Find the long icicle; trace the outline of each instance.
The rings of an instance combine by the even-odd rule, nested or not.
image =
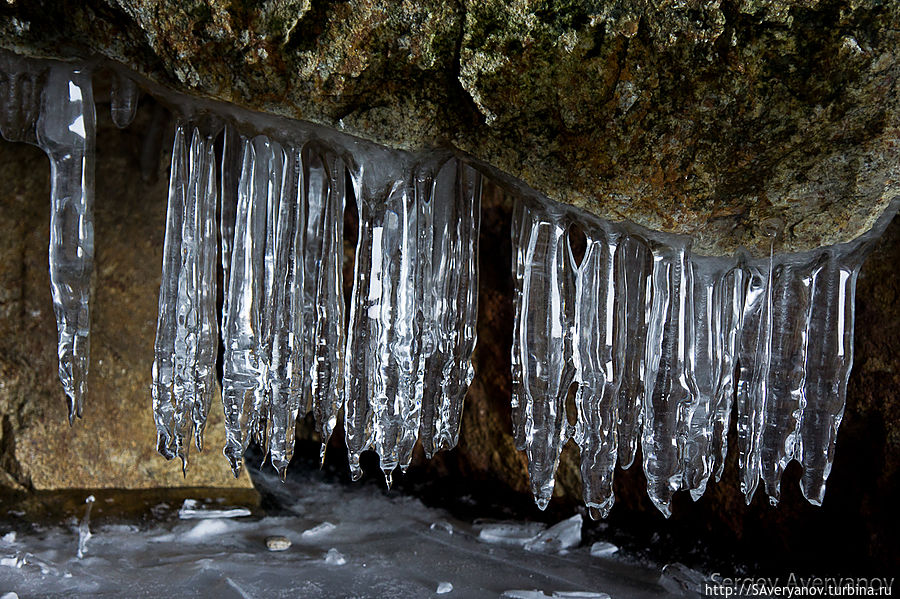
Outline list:
[[[611,227],[596,225],[586,230],[587,244],[585,255],[577,273],[573,351],[578,388],[575,400],[577,419],[575,439],[580,449],[584,501],[593,520],[607,516],[615,500],[613,492],[613,479],[617,457],[617,401],[624,361],[625,340],[624,335],[624,287],[622,278],[624,271],[624,255],[619,249],[623,236]]]
[[[70,423],[82,416],[90,359],[90,293],[94,253],[93,202],[94,189],[95,111],[90,73],[81,68],[60,64],[50,68],[42,95],[42,105],[36,128],[37,143],[48,155],[51,165],[51,207],[49,256],[51,291],[58,331],[59,377],[67,397]]]
[[[184,136],[184,125],[178,122],[175,129],[169,180],[165,235],[158,315],[152,372],[152,394],[154,417],[157,430],[157,451],[167,459],[176,457],[175,427],[174,367],[174,349],[177,324],[178,285],[181,266],[181,243],[185,201],[188,183],[188,167]]]
[[[343,161],[327,148],[312,148],[305,154],[304,163],[306,198],[308,209],[305,248],[305,261],[308,274],[304,284],[304,328],[306,336],[304,371],[309,373],[311,402],[322,441],[320,460],[324,460],[326,447],[337,423],[337,418],[344,402],[344,348],[345,342],[343,284],[343,216],[346,200],[346,171]]]
[[[256,180],[259,169],[255,144],[246,139],[243,144],[243,154],[235,226],[234,243],[228,287],[228,312],[225,320],[222,395],[225,414],[226,444],[224,452],[236,477],[240,473],[243,452],[248,440],[247,423],[262,375],[260,355],[262,350],[261,311],[264,300],[264,260],[266,225],[266,207],[264,201],[256,201]]]
[[[671,515],[671,500],[673,493],[682,487],[684,466],[683,459],[685,437],[698,395],[693,373],[692,353],[693,339],[693,315],[691,274],[689,258],[689,246],[679,239],[669,244],[654,243],[652,247],[653,257],[653,295],[652,308],[647,347],[647,386],[643,407],[642,457],[649,497],[666,518]]]
[[[567,394],[574,377],[570,334],[574,317],[574,275],[566,238],[567,227],[559,215],[548,212],[534,220],[524,264],[523,287],[519,345],[525,405],[525,439],[532,493],[539,508],[545,509],[552,495],[560,454],[569,434],[565,408]]]

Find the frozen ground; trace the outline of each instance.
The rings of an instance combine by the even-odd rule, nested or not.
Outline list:
[[[213,597],[217,599],[263,597],[346,597],[369,598],[448,597],[606,597],[636,599],[670,596],[675,579],[660,579],[661,568],[623,555],[625,551],[593,551],[590,543],[581,542],[580,515],[549,528],[536,522],[461,522],[442,510],[427,507],[415,498],[385,493],[373,485],[351,486],[327,482],[316,472],[282,482],[263,474],[258,480],[280,506],[275,515],[228,516],[227,507],[211,498],[179,506],[159,505],[152,520],[138,524],[91,524],[83,558],[78,559],[79,525],[74,519],[69,526],[9,528],[16,515],[5,512],[0,519],[0,597],[96,597]],[[292,543],[287,550],[268,551],[266,538],[283,535]]]

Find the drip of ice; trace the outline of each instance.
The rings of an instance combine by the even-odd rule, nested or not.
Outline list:
[[[612,483],[615,463],[629,468],[640,438],[648,494],[661,513],[670,516],[673,493],[686,489],[696,501],[704,493],[710,478],[720,479],[725,462],[733,392],[736,397],[738,451],[741,487],[749,504],[761,479],[772,503],[779,501],[781,477],[791,459],[803,465],[801,487],[809,502],[820,505],[833,460],[836,435],[843,413],[852,355],[853,307],[856,278],[863,260],[900,205],[896,200],[870,232],[851,242],[800,254],[776,254],[774,233],[769,257],[761,259],[740,256],[715,258],[692,255],[687,238],[648,231],[628,223],[612,224],[537,197],[520,198],[513,212],[513,273],[516,289],[512,368],[513,433],[517,446],[526,451],[535,501],[543,509],[549,500],[561,449],[569,437],[564,404],[570,381],[577,381],[575,441],[580,447],[584,498],[592,517],[606,516],[613,502]],[[585,232],[585,257],[576,265],[568,235],[574,222]]]
[[[90,518],[91,512],[95,499],[93,495],[91,495],[86,498],[85,503],[86,503],[85,514],[78,527],[78,541],[77,556],[80,560],[87,551],[87,545],[88,541],[92,536],[90,529]]]
[[[140,91],[136,83],[128,76],[118,72],[112,74],[110,92],[110,109],[111,117],[115,125],[120,128],[125,128],[132,123],[136,115],[138,103],[140,96]]]

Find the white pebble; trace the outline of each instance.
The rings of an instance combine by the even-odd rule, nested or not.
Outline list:
[[[265,539],[266,546],[269,551],[284,551],[290,548],[292,543],[286,536],[270,536]]]

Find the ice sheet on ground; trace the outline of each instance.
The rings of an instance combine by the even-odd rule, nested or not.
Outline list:
[[[283,509],[273,516],[226,519],[183,520],[173,515],[137,524],[139,528],[92,519],[90,551],[82,560],[76,559],[77,530],[64,526],[18,531],[14,548],[0,545],[0,589],[26,597],[67,598],[184,596],[189,589],[202,589],[205,595],[222,599],[272,596],[318,598],[353,596],[362,599],[433,596],[441,582],[451,582],[454,590],[447,596],[496,598],[510,589],[537,589],[536,598],[566,592],[608,593],[611,597],[637,599],[667,597],[667,592],[658,585],[660,568],[635,562],[598,560],[590,555],[590,546],[571,547],[566,555],[547,553],[538,557],[519,546],[483,542],[481,531],[496,530],[496,525],[476,525],[455,518],[443,510],[426,507],[418,500],[386,492],[376,485],[349,486],[324,481],[318,473],[290,476],[285,485],[275,476],[261,478],[266,490]],[[269,552],[264,539],[277,534],[293,542],[289,551]],[[304,537],[302,533],[324,522],[335,524],[335,529],[320,537]],[[326,564],[326,556],[331,549],[343,556],[344,566]],[[437,521],[451,523],[455,534],[429,526]],[[544,526],[524,523],[532,538],[541,533]]]

